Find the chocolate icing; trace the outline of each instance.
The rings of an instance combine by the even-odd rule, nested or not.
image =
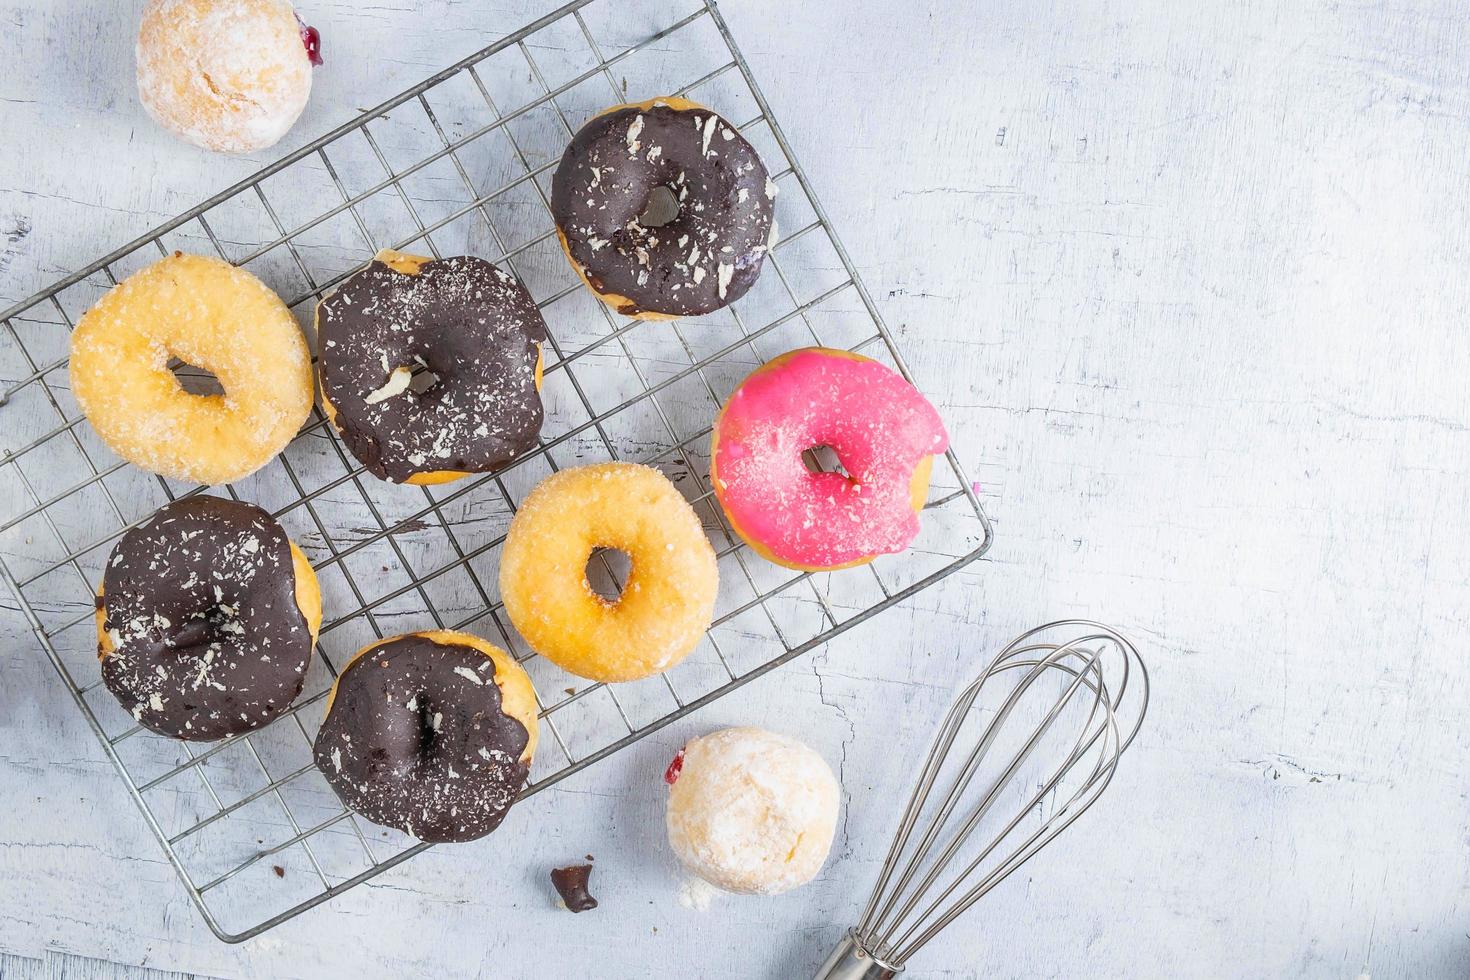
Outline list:
[[[535,382],[540,343],[546,341],[546,326],[533,299],[514,277],[477,257],[458,257],[424,262],[415,274],[399,272],[377,259],[317,306],[322,393],[336,411],[334,422],[353,455],[378,477],[400,482],[416,474],[439,471],[486,472],[498,468],[535,445],[543,420],[543,408]],[[439,381],[420,393],[412,387],[394,392],[390,380],[396,368],[428,369]]]
[[[618,311],[628,315],[651,312],[677,316],[706,314],[738,299],[756,282],[768,246],[776,188],[752,146],[726,120],[703,108],[679,109],[657,102],[649,108],[627,107],[593,118],[575,135],[553,177],[552,209],[570,256],[581,268],[595,290],[628,298]],[[646,227],[638,222],[656,187],[665,186],[679,199],[678,215],[660,227]]]
[[[208,741],[254,729],[279,716],[301,692],[313,644],[308,625],[296,601],[294,568],[288,538],[278,523],[257,506],[201,494],[172,502],[122,537],[108,558],[99,605],[113,648],[100,662],[104,684],[141,725],[158,733],[186,740]]]
[[[526,780],[530,767],[519,760],[530,738],[524,725],[503,712],[494,661],[473,647],[441,644],[423,636],[409,635],[393,638],[356,659],[338,678],[333,703],[315,741],[315,762],[344,804],[376,823],[397,828],[428,842],[459,842],[484,836],[499,826]]]
[[[588,890],[592,864],[582,864],[553,869],[550,873],[551,880],[567,909],[573,913],[577,913],[597,908],[598,904]]]

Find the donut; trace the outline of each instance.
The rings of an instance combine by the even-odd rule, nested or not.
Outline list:
[[[537,742],[537,702],[529,676],[506,652],[473,635],[442,629],[387,638],[360,650],[338,676],[329,693],[326,716],[314,744],[314,761],[343,804],[375,823],[400,829],[421,840],[435,843],[468,841],[484,836],[499,826],[526,781]]]
[[[73,393],[84,415],[111,450],[129,462],[170,479],[212,485],[234,482],[259,469],[287,445],[310,414],[313,397],[310,354],[297,322],[279,297],[251,274],[214,258],[176,253],[133,274],[108,292],[79,321],[71,336],[69,372]],[[183,389],[169,367],[171,357],[212,373],[224,388],[223,394],[195,395]]]
[[[567,671],[582,677],[607,682],[635,680],[673,667],[695,648],[711,622],[718,588],[717,559],[695,512],[667,477],[649,466],[623,462],[610,462],[559,471],[542,481],[526,498],[509,526],[500,561],[499,586],[506,613],[530,647]],[[586,564],[596,548],[618,549],[629,557],[632,567],[619,597],[611,601],[598,596],[586,578]]]
[[[711,438],[711,484],[732,527],[758,554],[779,565],[805,571],[834,570],[864,564],[880,554],[904,551],[920,531],[918,516],[926,500],[933,456],[948,449],[948,435],[934,407],[898,373],[878,362],[847,351],[810,347],[782,354],[749,375],[729,397],[717,418]],[[803,451],[824,446],[832,448],[846,472],[810,472],[802,459]]]
[[[329,419],[353,455],[374,475],[395,482],[425,485],[443,483],[474,473],[494,471],[536,445],[544,415],[539,393],[546,326],[533,299],[514,277],[479,257],[459,257],[436,260],[385,250],[316,307],[322,398]]]
[[[171,502],[122,536],[109,556],[97,594],[95,618],[102,678],[106,687],[140,725],[159,734],[190,741],[212,741],[255,729],[280,716],[300,694],[323,613],[317,579],[304,555],[272,517],[257,506],[213,496],[197,495]]]
[[[585,124],[568,145],[553,178],[551,205],[561,244],[574,268],[599,298],[625,316],[646,319],[668,319],[714,312],[744,295],[758,277],[771,235],[775,186],[755,150],[733,126],[712,111],[683,98],[671,97],[611,107]],[[668,221],[653,226],[651,207]]]
[[[318,32],[301,24],[288,0],[149,0],[143,12],[136,48],[138,91],[143,107],[154,120],[177,137],[204,149],[232,153],[247,153],[271,147],[291,128],[306,106],[312,85],[312,65],[320,63]]]
[[[839,813],[840,789],[830,767],[814,750],[792,738],[753,727],[727,728],[687,742],[664,775],[669,787],[666,815],[667,836],[672,849],[685,870],[724,891],[749,894],[780,894],[807,882],[819,871],[829,853]]]

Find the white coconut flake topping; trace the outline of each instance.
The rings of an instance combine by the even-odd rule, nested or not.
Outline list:
[[[477,685],[483,685],[484,681],[472,670],[466,667],[460,666],[454,668],[454,673],[463,677],[473,682]]]
[[[377,404],[402,393],[409,388],[412,378],[412,370],[404,365],[393,369],[387,381],[379,388],[365,396],[364,401],[370,405]]]
[[[702,138],[702,154],[708,157],[709,151],[710,143],[718,123],[718,117],[712,114],[706,121],[703,131]]]

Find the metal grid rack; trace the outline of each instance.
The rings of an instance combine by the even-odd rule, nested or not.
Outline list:
[[[450,628],[480,632],[516,653],[537,685],[545,734],[526,796],[545,788],[867,620],[985,555],[992,536],[980,499],[952,453],[936,468],[921,537],[909,551],[860,569],[808,576],[777,568],[749,553],[725,522],[707,483],[710,424],[725,395],[756,365],[787,349],[815,344],[860,350],[908,373],[875,306],[838,241],[713,0],[572,0],[1,315],[0,476],[0,572],[208,924],[226,942],[247,939],[395,866],[429,846],[345,811],[311,764],[311,740],[336,669],[367,641],[415,629]],[[536,297],[550,328],[543,394],[548,416],[541,445],[506,469],[440,487],[418,488],[379,483],[347,454],[318,411],[277,461],[225,491],[270,509],[313,560],[328,613],[303,695],[286,715],[259,731],[205,747],[170,740],[139,729],[99,683],[91,594],[118,536],[166,501],[203,490],[142,473],[111,454],[80,417],[65,375],[68,332],[77,317],[118,280],[173,250],[213,253],[250,270],[281,293],[310,334],[313,306],[383,246],[442,255],[477,253],[513,270]],[[684,94],[729,118],[760,151],[776,181],[779,236],[756,287],[733,307],[707,317],[655,324],[618,318],[584,289],[560,252],[547,205],[551,172],[575,127],[608,104]],[[533,655],[503,617],[494,592],[499,545],[519,499],[555,468],[606,459],[628,459],[661,467],[695,506],[720,558],[721,596],[713,627],[693,656],[665,675],[614,688],[582,681]],[[617,562],[607,560],[593,578],[618,579]]]

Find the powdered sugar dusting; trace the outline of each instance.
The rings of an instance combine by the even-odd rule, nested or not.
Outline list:
[[[677,893],[677,902],[684,908],[696,911],[707,911],[714,900],[723,894],[719,888],[696,876],[691,875],[684,878],[680,883]]]
[[[838,818],[840,790],[831,769],[821,757],[796,739],[755,728],[728,728],[688,742],[681,776],[670,788],[666,824],[670,845],[686,870],[722,890],[775,895],[804,883],[816,874],[827,856]],[[691,907],[704,908],[710,895],[688,888]]]
[[[141,103],[156,121],[189,143],[215,151],[245,153],[272,146],[290,129],[306,105],[311,89],[311,60],[291,4],[285,0],[151,0],[144,11],[137,44],[137,81]]]

